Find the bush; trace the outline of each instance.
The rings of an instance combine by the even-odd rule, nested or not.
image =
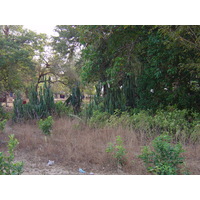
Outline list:
[[[9,114],[4,110],[3,106],[0,105],[0,121],[6,119],[10,118],[9,117]]]
[[[109,143],[107,149],[106,147],[106,151],[107,153],[111,153],[111,154],[116,161],[117,165],[119,165],[123,166],[125,163],[126,159],[125,154],[126,156],[126,149],[124,147],[123,141],[121,137],[120,136],[116,136],[116,140],[115,144],[111,143]]]
[[[107,125],[113,127],[117,127],[121,125],[121,126],[125,127],[129,127],[131,125],[131,121],[130,114],[127,112],[120,112],[120,110],[116,109],[114,112],[114,114],[110,116],[108,120],[107,121]]]
[[[39,127],[45,135],[50,135],[52,130],[53,122],[52,116],[49,116],[49,117],[43,120],[44,119],[40,119],[39,123]]]
[[[184,152],[184,149],[183,149],[181,144],[172,145],[171,143],[170,143],[172,139],[170,136],[166,135],[160,135],[153,140],[152,145],[155,151],[151,151],[149,146],[144,146],[142,150],[142,154],[138,156],[143,160],[148,171],[151,173],[159,175],[175,175],[180,174],[181,170],[181,166],[184,162],[184,158],[179,155],[183,152]]]
[[[14,135],[10,135],[9,138],[11,140],[9,140],[7,148],[8,148],[8,153],[9,155],[7,156],[1,152],[0,153],[0,175],[18,175],[23,173],[23,162],[18,162],[14,163],[14,150],[17,145],[19,142],[14,137]]]
[[[4,132],[2,131],[4,131],[7,120],[5,119],[2,121],[0,121],[0,131]]]
[[[55,115],[59,117],[67,116],[69,113],[73,113],[72,107],[71,109],[68,105],[68,107],[61,101],[57,102],[55,104]]]
[[[55,109],[55,105],[52,90],[51,92],[50,86],[47,81],[45,81],[43,87],[40,87],[39,91],[37,91],[36,92],[35,87],[30,88],[29,95],[29,101],[27,104],[23,104],[23,102],[20,93],[19,94],[18,92],[13,104],[14,106],[13,122],[14,121],[16,122],[30,119],[39,119],[47,117],[53,114],[53,113]]]
[[[89,125],[92,127],[98,128],[96,127],[100,128],[104,127],[106,124],[106,123],[110,116],[110,114],[106,112],[101,112],[97,110],[95,111],[94,111],[92,116],[89,121]]]
[[[200,122],[200,117],[199,113],[192,112],[191,110],[180,110],[171,107],[167,110],[157,110],[156,112],[152,113],[149,111],[134,109],[130,110],[130,112],[127,111],[123,112],[117,109],[113,112],[115,113],[111,115],[109,113],[100,111],[97,107],[93,108],[89,121],[89,125],[97,128],[106,126],[115,127],[121,126],[125,127],[130,128],[140,133],[144,133],[146,138],[150,139],[159,135],[165,132],[167,132],[174,140],[179,141],[186,143],[191,141],[194,143],[200,141],[200,130],[199,126]]]

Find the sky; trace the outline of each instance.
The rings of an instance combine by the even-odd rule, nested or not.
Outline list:
[[[28,25],[23,25],[23,27],[31,30],[38,33],[44,33],[50,36],[51,35],[56,35],[56,32],[55,34],[54,29],[56,25],[45,25],[37,24],[39,25],[33,24],[32,25],[30,24]]]

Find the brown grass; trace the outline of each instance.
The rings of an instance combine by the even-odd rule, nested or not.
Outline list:
[[[63,118],[55,120],[53,128],[53,132],[51,136],[44,136],[39,129],[36,121],[29,122],[21,124],[15,124],[10,127],[12,128],[5,130],[10,134],[14,133],[19,141],[18,151],[24,152],[30,156],[30,160],[36,158],[44,161],[53,160],[61,165],[66,166],[72,169],[78,169],[78,167],[84,168],[87,171],[93,170],[104,172],[107,174],[147,174],[146,170],[141,160],[136,157],[141,153],[141,146],[148,145],[149,143],[142,135],[141,133],[137,133],[132,130],[125,129],[121,127],[113,128],[105,128],[97,129],[91,128],[77,120],[72,120]],[[105,152],[108,143],[110,142],[114,143],[117,135],[120,135],[124,141],[124,144],[127,151],[127,163],[120,172],[112,156]],[[186,163],[192,174],[200,174],[200,144],[196,145],[188,145],[184,147],[187,151],[183,154],[186,158]]]

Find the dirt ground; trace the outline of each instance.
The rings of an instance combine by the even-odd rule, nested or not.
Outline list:
[[[20,152],[16,152],[15,157],[15,161],[23,161],[24,163],[23,171],[22,175],[113,175],[117,173],[111,172],[105,172],[103,168],[102,171],[92,170],[94,171],[86,171],[86,173],[80,173],[79,171],[79,167],[75,165],[74,164],[74,169],[71,167],[67,166],[65,167],[58,163],[55,163],[51,166],[47,166],[48,160],[45,162],[45,161],[35,157],[29,156],[24,153]],[[125,174],[123,172],[119,170],[118,172],[119,176],[121,173],[121,175]]]
[[[45,161],[35,157],[29,155],[29,156],[24,153],[20,152],[16,152],[15,157],[15,161],[20,161],[24,162],[24,168],[23,166],[24,173],[23,171],[22,175],[77,175],[81,174],[78,170],[76,171],[72,171],[72,170],[67,168],[67,167],[60,166],[59,163],[54,163],[54,165],[50,166],[46,165],[48,164],[48,159],[45,163]]]

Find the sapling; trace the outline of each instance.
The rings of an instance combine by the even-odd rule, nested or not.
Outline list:
[[[51,116],[47,117],[47,118],[43,120],[44,119],[40,119],[39,123],[39,127],[45,135],[50,135],[52,131],[53,122],[54,122],[52,118],[52,116]]]
[[[115,144],[111,143],[109,143],[107,149],[106,147],[106,151],[107,153],[111,153],[111,154],[116,160],[118,167],[119,165],[122,166],[125,164],[126,158],[125,156],[126,154],[127,153],[125,148],[124,147],[123,141],[121,137],[122,136],[116,136],[116,142]]]

